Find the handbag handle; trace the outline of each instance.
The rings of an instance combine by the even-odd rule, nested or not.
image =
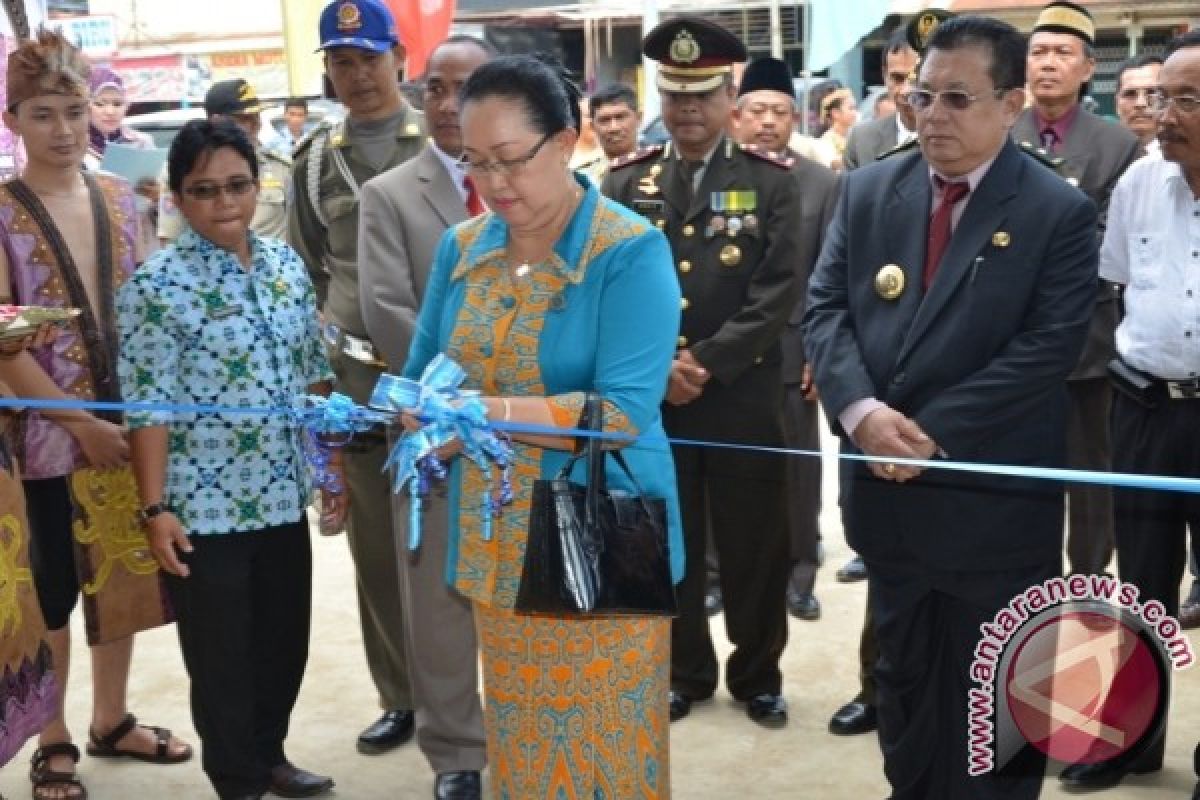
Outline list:
[[[586,456],[585,530],[590,531],[594,530],[593,522],[597,519],[600,495],[607,491],[605,457],[610,453],[634,488],[637,497],[648,517],[652,517],[645,492],[619,449],[606,452],[601,436],[577,437],[575,448],[571,456],[559,471],[558,480],[566,480],[579,459]],[[583,409],[578,424],[578,429],[598,433],[603,433],[603,399],[598,392],[587,392]]]

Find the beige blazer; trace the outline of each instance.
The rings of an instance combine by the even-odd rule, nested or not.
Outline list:
[[[418,313],[438,244],[445,229],[468,218],[465,205],[454,182],[436,152],[427,144],[413,159],[366,182],[361,190],[358,250],[361,311],[369,338],[381,352],[390,372],[399,373],[406,360]]]

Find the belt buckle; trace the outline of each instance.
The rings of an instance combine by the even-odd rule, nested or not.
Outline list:
[[[1168,396],[1172,399],[1196,399],[1200,398],[1200,384],[1196,381],[1183,382],[1171,381],[1167,381]]]

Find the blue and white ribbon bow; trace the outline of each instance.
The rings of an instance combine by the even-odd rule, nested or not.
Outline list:
[[[406,411],[425,423],[419,430],[405,433],[392,449],[384,467],[393,469],[393,491],[398,492],[408,483],[411,498],[408,546],[411,551],[419,548],[421,536],[420,522],[423,496],[427,494],[433,480],[445,479],[446,470],[436,452],[456,439],[461,443],[462,454],[487,474],[490,464],[501,469],[501,480],[498,493],[487,487],[481,502],[484,541],[491,540],[493,517],[513,499],[510,475],[512,447],[506,436],[497,432],[487,421],[486,409],[477,391],[460,388],[466,377],[463,368],[444,354],[439,354],[429,363],[418,382],[386,373],[381,376],[369,401],[371,407],[395,413]]]
[[[313,470],[315,486],[332,494],[340,494],[344,489],[338,476],[329,470],[329,456],[331,448],[343,446],[357,433],[364,432],[380,424],[388,424],[391,420],[391,415],[372,410],[359,405],[347,396],[339,393],[333,393],[327,397],[308,395],[302,396],[293,411],[294,420],[304,429],[304,455]]]

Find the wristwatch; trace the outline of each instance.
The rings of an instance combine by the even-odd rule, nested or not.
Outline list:
[[[161,514],[170,510],[165,503],[160,501],[146,506],[138,510],[137,515],[138,520],[142,525],[146,525],[154,518]]]

